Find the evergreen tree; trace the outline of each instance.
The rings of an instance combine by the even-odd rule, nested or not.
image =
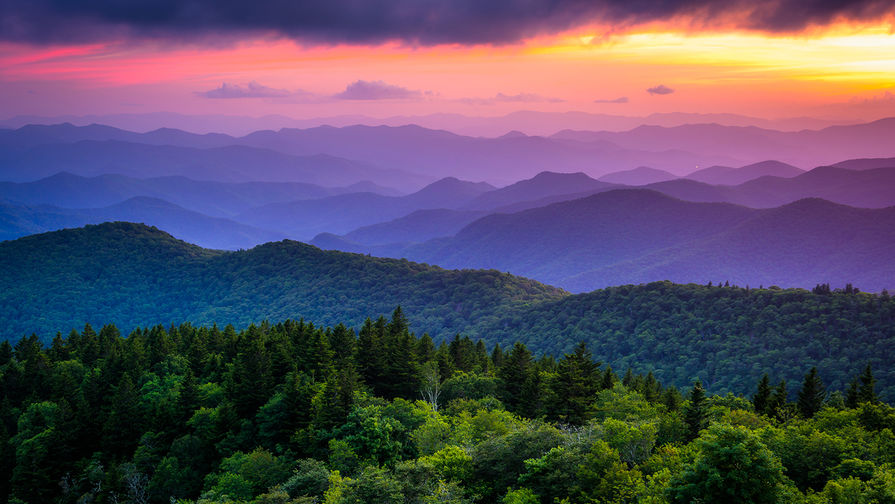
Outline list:
[[[868,363],[859,379],[859,385],[857,393],[857,403],[869,403],[874,404],[878,402],[878,398],[875,391],[875,386],[876,380],[873,375],[871,365]]]
[[[756,413],[767,415],[770,413],[769,410],[772,391],[770,384],[769,374],[765,373],[758,384],[756,393],[753,395],[752,400],[753,406]]]
[[[491,362],[495,369],[499,369],[503,364],[504,359],[505,355],[498,341],[495,345],[493,350],[491,354]]]
[[[669,386],[662,393],[661,401],[668,411],[674,412],[679,410],[683,401],[683,397],[677,387]]]
[[[593,361],[592,355],[585,343],[581,341],[571,354],[566,354],[559,362],[555,379],[553,383],[553,403],[549,413],[556,419],[573,424],[582,424],[585,420],[585,412],[593,402],[600,383],[599,365]]]
[[[708,426],[708,406],[704,389],[700,380],[697,380],[694,384],[689,395],[689,403],[685,410],[685,421],[688,426],[688,436],[691,440],[697,438],[700,432]]]
[[[528,382],[532,373],[532,354],[524,344],[517,342],[509,353],[502,366],[499,370],[499,377],[502,381],[504,393],[504,402],[511,408],[516,408],[524,401],[523,394],[526,383]]]
[[[609,365],[606,370],[603,374],[602,379],[600,386],[600,390],[608,390],[613,388],[618,381],[617,377]]]
[[[822,408],[824,400],[826,397],[826,390],[821,380],[818,375],[816,367],[812,367],[808,374],[805,377],[802,387],[799,392],[798,397],[798,409],[804,418],[810,418]]]
[[[642,384],[639,391],[643,394],[647,401],[651,403],[655,403],[659,401],[661,394],[661,386],[655,377],[652,371],[649,371]]]
[[[860,378],[856,377],[849,383],[849,387],[846,392],[845,402],[845,406],[848,408],[853,409],[857,407],[859,403],[859,379]]]
[[[358,339],[357,364],[361,379],[369,386],[372,387],[379,381],[382,373],[382,341],[384,337],[384,320],[381,316],[375,326],[371,318],[366,319],[359,332]]]

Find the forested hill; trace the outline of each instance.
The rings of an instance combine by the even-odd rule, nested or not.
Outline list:
[[[895,301],[888,294],[872,295],[850,289],[764,289],[660,283],[615,287],[575,296],[537,282],[495,271],[453,271],[407,261],[325,251],[294,241],[269,243],[247,251],[229,252],[211,251],[181,242],[154,228],[129,223],[112,223],[32,236],[0,244],[0,336],[15,340],[34,331],[48,340],[55,332],[113,323],[126,334],[134,327],[187,323],[245,326],[253,322],[303,317],[329,326],[341,321],[358,329],[366,317],[387,314],[400,305],[408,316],[413,332],[431,334],[436,342],[459,333],[508,347],[521,340],[538,355],[562,355],[580,341],[587,342],[596,359],[619,370],[651,371],[665,383],[685,386],[700,377],[711,392],[746,393],[763,372],[794,383],[809,366],[817,366],[831,388],[843,391],[858,365],[873,364],[883,398],[895,399],[895,370],[888,364],[895,360]]]
[[[558,355],[572,350],[579,340],[587,342],[596,360],[611,364],[616,369],[632,368],[643,373],[651,371],[664,383],[685,384],[699,377],[708,389],[718,393],[746,393],[752,386],[752,378],[765,372],[794,384],[801,378],[805,366],[816,366],[832,389],[845,390],[855,365],[870,363],[880,372],[878,378],[882,394],[888,398],[895,398],[895,369],[890,365],[895,359],[895,300],[885,292],[879,295],[863,293],[852,287],[831,290],[826,284],[812,290],[768,288],[756,289],[728,286],[678,285],[666,281],[637,286],[620,286],[572,296],[508,315],[479,329],[488,344],[521,341],[537,353]]]
[[[188,322],[199,324],[228,323],[240,326],[265,319],[306,318],[327,324],[342,322],[359,326],[367,316],[390,313],[397,305],[403,306],[415,328],[423,328],[437,338],[450,336],[493,318],[512,307],[566,296],[562,290],[496,271],[453,271],[402,260],[373,258],[355,254],[321,251],[315,247],[289,240],[265,244],[246,251],[230,252],[212,251],[182,242],[159,230],[144,225],[118,222],[42,234],[0,243],[0,337],[14,340],[31,331],[43,336],[91,324],[114,323],[125,332],[136,326]]]

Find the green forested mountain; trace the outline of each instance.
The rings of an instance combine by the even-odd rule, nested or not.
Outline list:
[[[112,223],[33,236],[0,244],[0,334],[13,341],[34,331],[46,340],[56,332],[109,322],[127,331],[134,327],[160,323],[233,324],[242,328],[253,322],[303,317],[332,325],[341,321],[358,329],[366,316],[390,312],[400,304],[416,329],[430,333],[437,342],[460,333],[506,347],[520,340],[537,354],[560,355],[585,340],[598,360],[622,370],[630,366],[643,373],[651,371],[665,383],[684,385],[699,377],[709,391],[746,393],[755,377],[764,372],[792,382],[804,371],[791,363],[818,367],[831,387],[845,389],[856,365],[874,364],[882,397],[895,399],[895,371],[887,364],[895,360],[895,301],[890,296],[821,288],[817,290],[680,285],[665,282],[611,288],[573,296],[533,281],[494,271],[452,271],[406,261],[324,251],[293,241],[276,242],[239,252],[211,251],[181,242],[156,229],[128,223]]]
[[[886,293],[875,295],[858,292],[851,286],[833,291],[823,284],[812,291],[793,289],[685,285],[658,282],[644,285],[614,287],[543,303],[509,315],[478,329],[488,343],[522,341],[536,352],[554,355],[569,351],[580,341],[587,341],[597,360],[610,363],[616,370],[631,367],[640,372],[653,372],[663,383],[686,384],[699,377],[710,391],[744,393],[751,387],[753,378],[765,372],[794,384],[804,371],[792,365],[815,366],[825,375],[830,387],[841,390],[847,387],[855,363],[871,363],[877,369],[880,391],[889,399],[895,398],[895,370],[891,365],[895,357],[895,300]]]
[[[224,252],[207,250],[182,242],[155,228],[129,223],[109,223],[37,235],[0,243],[0,335],[14,340],[33,331],[43,336],[87,324],[116,323],[123,331],[141,325],[160,323],[231,323],[241,326],[265,319],[306,318],[330,324],[342,321],[357,327],[369,314],[388,313],[397,305],[404,306],[412,322],[439,338],[447,337],[493,318],[508,309],[566,295],[563,291],[526,279],[494,271],[452,271],[406,261],[324,251],[298,242],[286,241],[265,244],[246,251]]]

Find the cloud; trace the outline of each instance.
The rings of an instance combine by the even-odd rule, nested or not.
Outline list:
[[[494,96],[486,98],[465,98],[458,100],[464,103],[472,105],[492,105],[498,103],[561,103],[566,101],[560,98],[549,97],[533,93],[522,93],[510,95],[500,92]]]
[[[617,104],[624,104],[629,102],[629,98],[625,96],[612,99],[597,99],[593,101],[594,103]]]
[[[660,85],[653,87],[647,89],[646,92],[653,95],[666,95],[671,94],[675,92],[675,90],[668,87],[660,84]]]
[[[208,44],[216,37],[241,37],[248,34],[290,37],[303,42],[331,44],[362,44],[394,41],[423,45],[448,44],[506,44],[534,36],[560,32],[582,26],[607,25],[621,31],[652,22],[679,22],[688,30],[715,30],[738,29],[778,33],[796,33],[838,21],[879,22],[895,16],[895,2],[888,0],[650,0],[452,0],[434,1],[408,0],[330,0],[326,1],[242,0],[168,0],[146,1],[102,0],[94,1],[51,0],[11,0],[0,2],[0,39],[38,43],[133,39],[179,40],[189,39]]]
[[[293,94],[289,91],[280,89],[270,88],[253,81],[244,86],[224,82],[220,87],[207,91],[196,93],[207,98],[220,99],[255,98],[274,98],[287,97]]]
[[[424,93],[417,90],[412,90],[399,86],[389,84],[383,81],[370,81],[358,80],[347,85],[344,91],[333,96],[335,99],[350,100],[398,100],[419,99],[423,97]]]

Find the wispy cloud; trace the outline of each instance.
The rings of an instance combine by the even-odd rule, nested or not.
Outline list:
[[[594,103],[617,104],[622,104],[629,103],[629,98],[625,96],[612,99],[597,99],[593,100]]]
[[[277,89],[262,85],[253,81],[244,86],[224,82],[220,87],[210,90],[196,93],[207,98],[218,99],[262,98],[281,98],[293,95],[293,92],[282,89]]]
[[[675,90],[664,85],[660,85],[653,87],[647,88],[646,92],[653,95],[667,95],[671,94],[675,92]]]
[[[383,81],[372,81],[358,80],[347,85],[345,90],[334,95],[333,98],[344,100],[407,100],[420,99],[429,94],[418,90],[413,90],[396,85],[389,84]]]

